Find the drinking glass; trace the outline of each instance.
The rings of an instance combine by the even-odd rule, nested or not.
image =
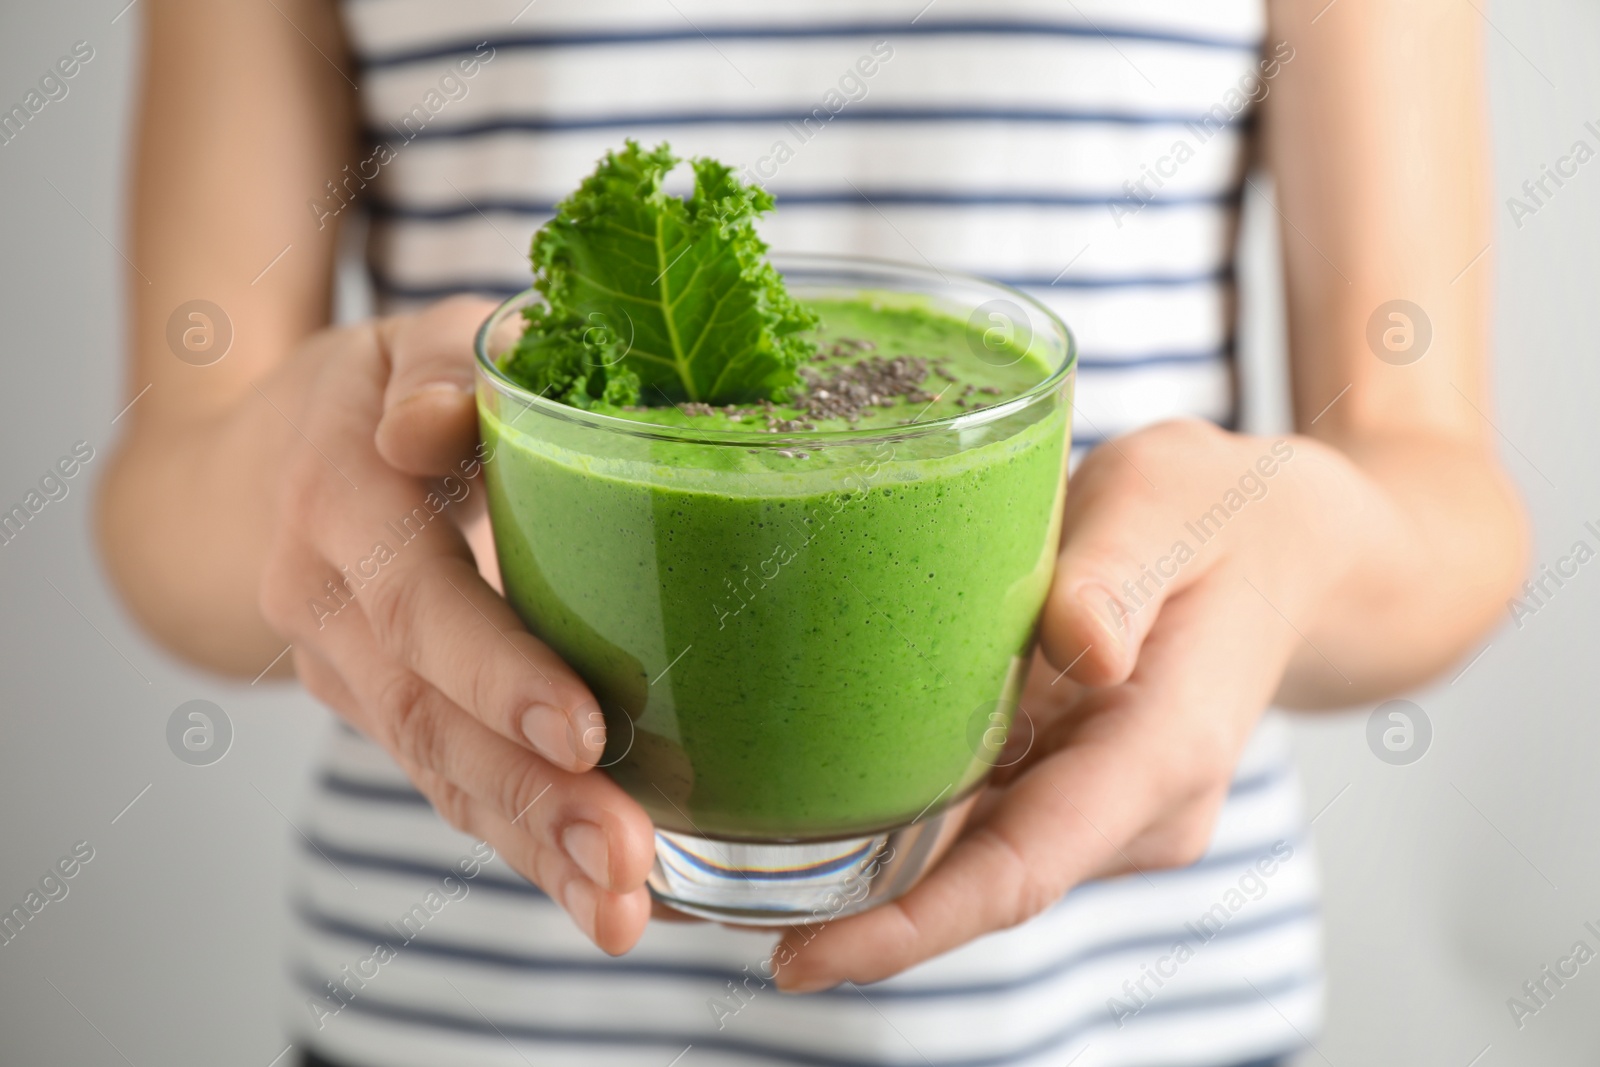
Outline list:
[[[582,675],[602,707],[607,739],[601,766],[653,817],[658,847],[649,886],[657,898],[684,913],[752,926],[824,921],[892,900],[916,882],[954,838],[987,774],[1003,755],[1057,551],[1076,363],[1075,341],[1057,315],[1021,292],[977,277],[851,256],[777,255],[772,262],[801,302],[848,300],[951,317],[964,324],[975,357],[990,363],[1035,359],[1043,379],[1020,396],[954,416],[887,428],[780,433],[755,428],[703,429],[645,423],[547,400],[506,378],[498,363],[524,330],[523,310],[542,298],[531,289],[499,306],[476,338],[477,386],[490,514],[506,596],[526,625]],[[896,355],[894,338],[877,337],[881,352]]]

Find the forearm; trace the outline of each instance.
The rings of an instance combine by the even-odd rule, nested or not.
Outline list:
[[[127,400],[137,399],[118,424],[123,433],[100,488],[96,532],[107,570],[134,615],[174,652],[212,669],[253,677],[284,648],[256,608],[261,568],[283,466],[296,431],[262,394],[293,418],[315,366],[294,352],[328,320],[336,228],[315,220],[305,206],[349,156],[355,121],[349,75],[336,65],[345,55],[336,9],[321,0],[283,0],[270,4],[217,4],[196,0],[152,0],[148,5],[131,173],[127,290],[129,306]],[[196,361],[170,347],[173,323],[198,298],[214,305],[212,327],[230,343]]]
[[[1522,575],[1528,540],[1520,504],[1510,481],[1485,442],[1421,435],[1305,442],[1305,446],[1346,467],[1349,492],[1327,500],[1313,521],[1326,527],[1312,532],[1335,564],[1326,590],[1307,618],[1291,620],[1304,635],[1277,694],[1281,704],[1299,707],[1339,707],[1370,700],[1421,684],[1460,659],[1493,625]]]
[[[1300,706],[1347,706],[1420,684],[1466,654],[1490,626],[1520,577],[1526,539],[1517,498],[1494,456],[1494,435],[1486,420],[1492,265],[1480,16],[1469,7],[1436,0],[1404,4],[1351,0],[1332,8],[1275,0],[1269,6],[1272,38],[1293,46],[1264,106],[1265,160],[1276,179],[1282,226],[1295,414],[1311,454],[1324,447],[1336,452],[1354,496],[1336,510],[1311,504],[1309,540],[1320,547],[1298,565],[1328,571],[1306,576],[1321,592],[1293,622],[1303,635],[1278,697]]]
[[[154,637],[173,652],[201,666],[227,674],[253,678],[282,650],[284,643],[263,620],[257,603],[260,577],[277,504],[276,494],[294,430],[282,415],[254,391],[231,408],[203,418],[138,422],[115,451],[99,489],[96,532],[108,574],[132,613]],[[301,375],[287,367],[285,378],[263,385],[281,406]]]

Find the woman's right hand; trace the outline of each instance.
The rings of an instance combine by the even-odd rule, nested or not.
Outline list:
[[[388,751],[451,826],[488,842],[508,863],[558,901],[596,945],[613,955],[633,947],[651,914],[645,880],[654,858],[653,829],[647,814],[606,776],[592,771],[605,742],[599,706],[580,678],[525,627],[482,575],[464,531],[470,511],[482,515],[471,348],[472,334],[493,305],[477,299],[453,298],[419,313],[319,332],[261,390],[297,430],[278,490],[276,525],[260,588],[262,615],[292,647],[297,674],[311,692]]]

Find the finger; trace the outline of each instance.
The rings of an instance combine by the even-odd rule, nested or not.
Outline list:
[[[1049,754],[1044,739],[1056,733],[1060,722],[1081,717],[1083,696],[1088,689],[1048,662],[1041,649],[1035,646],[1012,722],[1006,730],[1004,747],[994,760],[989,782],[997,786],[1006,785]]]
[[[1049,729],[1051,725],[1070,714],[1088,688],[1070,677],[1067,671],[1058,669],[1048,661],[1042,649],[1036,645],[1031,656],[1018,705],[1025,710],[1034,733],[1041,733]]]
[[[504,589],[491,527],[486,512],[482,506],[482,493],[477,495],[478,506],[468,517],[468,521],[458,524],[474,558],[481,578],[499,595],[504,596]]]
[[[651,916],[651,897],[645,888],[635,887],[623,892],[613,892],[598,884],[563,852],[550,848],[448,780],[425,770],[415,769],[412,776],[419,788],[458,829],[489,843],[512,868],[538,886],[567,912],[590,940],[609,954],[618,955],[632,948],[642,934]]]
[[[1222,430],[1173,422],[1099,447],[1073,476],[1063,517],[1062,551],[1041,621],[1041,644],[1050,661],[1084,684],[1099,686],[1118,684],[1128,677],[1138,659],[1139,649],[1166,600],[1196,582],[1221,556],[1218,546],[1201,540],[1186,526],[1204,507],[1193,502],[1215,499],[1203,470],[1178,485],[1152,486],[1144,470],[1174,470],[1173,456],[1188,454],[1215,455]]]
[[[365,592],[364,610],[383,652],[416,672],[499,735],[533,749],[558,766],[573,772],[592,768],[603,755],[606,733],[601,709],[579,677],[550,648],[527,632],[509,606],[483,581],[472,562],[454,555],[434,557],[418,553],[395,563],[393,574],[385,574]]]
[[[985,934],[1021,923],[1063,895],[1075,875],[1080,880],[1110,866],[1115,852],[1092,824],[1071,806],[1073,794],[1083,801],[1105,789],[1119,764],[1102,756],[1092,760],[1089,753],[1074,753],[1070,759],[1059,753],[1052,761],[1081,776],[1070,794],[1058,793],[1043,764],[1001,792],[987,820],[968,829],[936,868],[904,897],[869,911],[832,922],[817,932],[799,929],[785,934],[774,957],[784,962],[776,981],[785,992],[808,992],[831,987],[848,979],[862,984],[888,977]],[[1031,824],[1021,829],[1045,835],[1049,849],[1019,835],[1018,811],[1025,811]],[[1125,777],[1113,788],[1134,790],[1134,780]],[[1113,824],[1105,832],[1133,832]]]
[[[306,449],[300,460],[305,469],[281,511],[298,519],[289,540],[310,536],[315,550],[339,571],[307,586],[305,567],[285,564],[263,586],[263,597],[289,597],[291,626],[311,615],[319,628],[349,602],[362,599],[384,650],[414,669],[502,735],[535,748],[565,768],[592,767],[604,745],[604,726],[599,710],[581,679],[544,645],[527,633],[508,606],[476,574],[472,551],[456,525],[439,519],[464,503],[481,483],[448,475],[435,487],[397,472],[379,456],[370,434],[382,388],[375,342],[370,332],[353,336],[332,359],[310,419],[312,436],[326,441],[328,448]],[[437,566],[442,558],[466,566]]]
[[[418,476],[443,476],[471,452],[478,438],[473,386],[473,341],[476,331],[495,306],[494,302],[461,295],[437,303],[417,314],[385,320],[378,327],[378,341],[388,360],[389,373],[383,396],[383,413],[374,438],[381,456],[397,469]]]
[[[1085,716],[1062,724],[1066,742],[1005,790],[988,818],[966,833],[936,869],[902,898],[883,907],[837,921],[807,940],[796,930],[784,936],[791,958],[777,979],[789,991],[819,990],[846,980],[877,981],[990,932],[1019,924],[1060,899],[1074,884],[1123,869],[1144,870],[1193,862],[1206,848],[1213,816],[1256,714],[1266,704],[1289,649],[1267,612],[1235,574],[1172,598],[1129,683],[1085,695]]]
[[[529,634],[507,603],[484,582],[464,534],[441,516],[473,491],[471,483],[447,477],[438,490],[383,470],[375,453],[350,464],[363,487],[358,498],[339,485],[329,484],[332,497],[315,502],[309,524],[317,553],[339,563],[340,572],[305,592],[314,597],[308,612],[339,612],[347,602],[359,602],[384,653],[422,676],[500,735],[532,748],[558,765],[575,771],[594,766],[604,750],[605,732],[601,710],[581,678],[541,641]]]
[[[309,683],[321,696],[328,696],[354,726],[388,750],[403,767],[424,769],[458,785],[511,821],[522,819],[533,834],[567,853],[600,884],[621,894],[642,885],[654,859],[654,828],[645,812],[604,774],[571,774],[490,730],[418,675],[384,656],[360,611],[351,606],[319,630],[293,608],[293,593],[276,592],[267,601],[278,617],[286,613],[300,629],[290,634]],[[263,584],[268,589],[292,588],[326,564],[284,552]],[[300,575],[292,582],[277,578],[283,571]],[[274,621],[280,630],[290,629],[282,617]]]
[[[292,658],[297,676],[306,690],[321,703],[335,711],[353,726],[357,726],[361,719],[359,704],[356,698],[332,664],[307,646],[294,649]]]
[[[446,779],[507,820],[518,822],[539,842],[564,853],[599,885],[615,892],[628,892],[643,885],[654,859],[653,827],[645,812],[606,775],[567,772],[490,730],[418,675],[385,658],[360,612],[353,606],[315,635],[319,656],[338,666],[342,683],[354,697],[354,725],[388,749],[403,766],[418,768]]]
[[[630,949],[642,931],[640,900],[646,918],[650,915],[650,894],[640,887],[619,894],[600,885],[565,853],[540,844],[525,827],[500,817],[465,791],[436,773],[414,765],[406,767],[408,775],[445,820],[460,831],[488,840],[513,868],[538,885],[567,910],[587,936],[605,950],[614,954]],[[359,703],[331,663],[313,651],[296,649],[296,668],[309,691],[356,723],[360,723]]]

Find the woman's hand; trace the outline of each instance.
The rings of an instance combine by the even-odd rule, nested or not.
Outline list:
[[[644,881],[654,858],[649,817],[606,776],[590,772],[604,745],[599,706],[576,674],[524,628],[507,604],[484,579],[461,526],[483,515],[470,337],[493,305],[458,297],[419,314],[316,333],[260,391],[298,431],[284,463],[273,533],[259,590],[262,615],[293,648],[295,668],[307,688],[389,752],[449,823],[490,843],[510,865],[550,894],[601,949],[618,954],[634,945],[650,915]]]
[[[1276,457],[1272,443],[1190,423],[1162,424],[1103,445],[1083,463],[1068,493],[1063,554],[1041,625],[1041,653],[1022,704],[1041,726],[1030,760],[997,785],[942,863],[900,901],[826,926],[812,939],[792,930],[776,950],[780,988],[801,990],[886,977],[984,934],[1027,920],[1082,880],[1119,871],[1184,864],[1201,855],[1243,742],[1272,696],[1296,706],[1347,706],[1420,684],[1466,653],[1501,614],[1521,580],[1528,538],[1516,492],[1497,460],[1487,393],[1492,235],[1482,83],[1482,19],[1452,2],[1342,5],[1325,20],[1319,6],[1271,0],[1267,40],[1293,45],[1263,104],[1262,157],[1273,175],[1282,239],[1294,417],[1307,435],[1286,439],[1293,456]],[[1375,316],[1400,297],[1428,323],[1431,341],[1397,361],[1369,341]],[[1179,541],[1194,554],[1175,567]],[[1270,477],[1256,462],[1278,459]]]
[[[985,934],[1024,922],[1088,878],[1189,864],[1203,855],[1242,748],[1309,632],[1320,602],[1352,566],[1355,540],[1344,532],[1375,510],[1361,473],[1337,451],[1305,438],[1268,439],[1235,435],[1197,422],[1171,422],[1104,444],[1087,458],[1072,480],[1066,503],[1062,553],[1041,623],[1041,642],[1020,707],[1038,733],[1027,758],[996,780],[953,848],[923,882],[897,902],[814,929],[790,931],[776,952],[780,988],[795,992],[882,979]],[[1318,660],[1338,685],[1338,668]]]

